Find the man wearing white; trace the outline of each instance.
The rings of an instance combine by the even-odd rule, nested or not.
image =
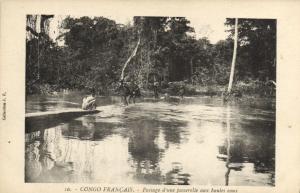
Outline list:
[[[96,98],[95,98],[93,93],[89,95],[84,97],[83,100],[82,105],[82,109],[85,110],[95,110],[96,108]]]

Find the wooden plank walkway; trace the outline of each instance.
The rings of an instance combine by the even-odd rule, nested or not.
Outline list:
[[[27,113],[25,116],[25,126],[26,132],[30,132],[42,129],[53,127],[60,124],[61,123],[67,122],[78,117],[89,114],[95,114],[101,112],[98,110],[89,110],[73,109],[69,109],[67,110],[59,111],[39,112],[31,113]]]

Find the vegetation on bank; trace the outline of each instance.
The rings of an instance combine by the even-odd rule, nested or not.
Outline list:
[[[41,15],[39,21],[36,15],[27,15],[26,62],[26,94],[33,94],[38,93],[49,94],[63,90],[77,90],[94,89],[100,95],[114,94],[123,70],[127,81],[134,81],[145,91],[151,91],[153,83],[157,80],[160,84],[160,90],[161,94],[167,93],[171,95],[177,95],[181,85],[185,84],[185,95],[221,95],[227,86],[229,78],[233,49],[234,19],[227,19],[225,23],[230,32],[229,37],[214,44],[204,37],[197,40],[193,34],[194,30],[187,19],[183,17],[134,17],[132,24],[118,24],[114,21],[103,17],[87,17],[75,18],[69,17],[65,18],[60,28],[63,32],[58,38],[64,41],[64,46],[60,46],[49,37],[49,22],[55,15]],[[275,96],[276,68],[276,20],[266,19],[239,19],[238,28],[238,40],[236,64],[232,94],[238,97],[246,95]],[[135,49],[136,53],[124,70],[124,65]],[[40,31],[36,31],[39,24]]]
[[[171,96],[179,96],[181,85],[184,84],[185,91],[184,96],[223,96],[226,91],[227,87],[219,85],[209,85],[203,86],[180,82],[173,82],[165,86],[160,87],[159,91],[159,95],[163,97],[166,93]],[[245,96],[271,97],[275,97],[276,93],[276,87],[272,83],[268,82],[263,82],[259,81],[247,82],[249,83],[238,81],[232,91],[232,96],[238,98]],[[79,90],[82,92],[89,92],[89,89],[61,89],[56,85],[52,85],[47,84],[43,85],[36,85],[30,93],[36,94],[49,95],[56,95],[57,93],[64,92],[68,93],[70,91],[75,90]],[[105,93],[95,93],[98,95],[112,95],[114,96],[120,94],[116,91],[115,86],[107,89]],[[153,97],[154,94],[150,84],[150,88],[141,88],[142,96]]]

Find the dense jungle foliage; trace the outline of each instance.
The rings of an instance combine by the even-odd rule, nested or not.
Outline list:
[[[137,45],[138,39],[141,40],[136,54],[125,69],[125,80],[134,81],[145,90],[150,89],[154,81],[158,81],[162,87],[168,87],[170,82],[177,82],[184,81],[187,86],[191,88],[191,94],[197,94],[201,90],[218,92],[228,84],[233,48],[234,19],[227,19],[224,25],[228,26],[230,32],[228,38],[213,44],[205,37],[198,39],[193,36],[194,28],[190,26],[190,21],[183,17],[134,17],[132,24],[119,24],[112,20],[102,17],[86,17],[76,18],[66,17],[60,27],[64,32],[58,37],[64,40],[64,46],[59,46],[56,40],[52,40],[49,36],[49,22],[55,15],[41,15],[39,32],[35,31],[36,16],[27,15],[26,62],[26,94],[47,93],[64,89],[95,89],[98,94],[112,94],[118,83],[123,66]],[[266,19],[239,19],[238,28],[238,40],[237,57],[233,89],[246,94],[258,94],[266,96],[275,96],[275,87],[271,82],[276,82],[276,20]]]

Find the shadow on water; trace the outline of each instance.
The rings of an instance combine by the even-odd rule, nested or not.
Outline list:
[[[102,99],[110,105],[100,107],[102,112],[92,115],[87,115],[54,125],[45,125],[34,130],[35,125],[30,125],[29,131],[25,136],[25,182],[85,182],[108,183],[137,184],[157,184],[180,185],[196,184],[203,185],[240,185],[273,186],[275,182],[275,112],[271,109],[260,109],[247,106],[235,105],[224,105],[219,99],[205,98],[188,98],[175,103],[169,103],[160,101],[152,102],[143,102],[123,107],[118,105],[118,99]],[[47,100],[43,98],[43,103],[48,105],[47,109],[51,109]],[[28,101],[29,105],[36,101]]]

